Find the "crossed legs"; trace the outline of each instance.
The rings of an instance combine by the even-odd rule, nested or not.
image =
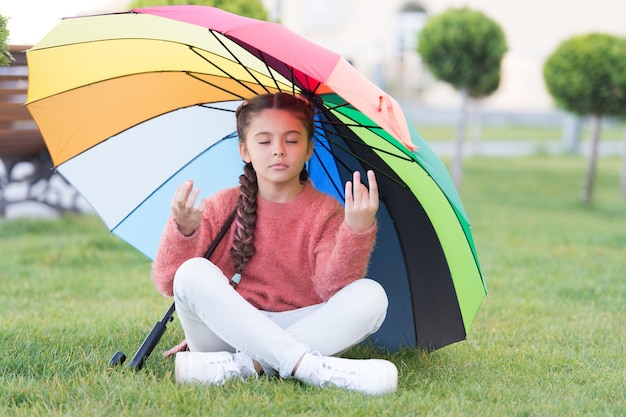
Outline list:
[[[284,379],[290,376],[305,353],[317,352],[325,356],[335,355],[355,345],[379,329],[385,318],[388,302],[384,289],[377,282],[367,279],[360,279],[345,287],[324,303],[291,311],[276,313],[260,311],[247,302],[229,285],[228,280],[217,266],[203,258],[194,258],[187,261],[178,269],[174,282],[174,295],[178,317],[183,327],[190,350],[199,352],[238,351],[244,352],[261,365],[267,373],[278,372]]]

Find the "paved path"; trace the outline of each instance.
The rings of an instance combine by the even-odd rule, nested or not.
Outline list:
[[[465,156],[506,157],[527,156],[541,154],[556,155],[566,153],[564,144],[558,141],[550,142],[510,141],[483,141],[479,143],[468,141],[465,145]],[[54,217],[58,215],[55,211],[41,204],[29,202],[6,207],[6,219],[22,217]],[[623,155],[623,141],[605,141],[600,143],[600,152],[601,156],[616,155]],[[435,141],[429,143],[436,153],[441,157],[450,157],[454,155],[454,143],[450,141]],[[25,190],[18,185],[7,191],[7,197],[18,200]],[[58,189],[63,190],[57,195],[60,200],[72,198],[74,189],[61,187]],[[83,211],[88,212],[92,211],[87,202],[80,200],[79,205]],[[590,147],[586,142],[581,148],[581,153],[587,155]]]
[[[479,143],[469,141],[465,145],[465,155],[470,156],[503,157],[527,156],[540,154],[557,155],[567,153],[565,145],[559,141],[546,142],[522,141],[483,141]],[[622,155],[624,145],[622,141],[601,141],[599,152],[601,156]],[[442,157],[446,157],[454,155],[455,149],[453,141],[435,141],[429,143],[436,153]],[[584,143],[581,147],[581,153],[588,156],[589,150],[589,143]]]

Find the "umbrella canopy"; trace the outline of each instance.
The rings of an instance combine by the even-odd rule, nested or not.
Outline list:
[[[486,293],[466,213],[444,165],[407,120],[397,101],[373,84],[337,54],[304,39],[279,24],[254,20],[204,6],[163,6],[120,13],[65,19],[27,54],[29,73],[28,107],[40,129],[57,170],[84,195],[110,229],[150,258],[154,256],[162,231],[170,212],[169,203],[177,185],[190,177],[206,196],[228,186],[236,185],[243,165],[237,150],[234,111],[243,100],[262,93],[283,91],[307,96],[316,105],[315,153],[307,167],[316,187],[343,201],[343,185],[355,170],[376,170],[380,190],[379,232],[368,275],[385,286],[391,303],[386,322],[372,338],[378,346],[394,349],[404,346],[434,349],[464,339]]]

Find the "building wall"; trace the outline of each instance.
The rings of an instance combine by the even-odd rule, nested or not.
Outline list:
[[[497,92],[483,102],[486,109],[514,111],[539,111],[553,109],[552,101],[545,88],[542,73],[543,62],[560,43],[573,35],[600,32],[626,36],[626,1],[620,0],[548,0],[384,0],[265,0],[267,6],[282,23],[296,32],[344,56],[371,79],[398,98],[419,102],[432,107],[450,108],[458,105],[458,95],[448,86],[433,79],[423,67],[411,44],[413,37],[404,34],[401,10],[410,5],[421,7],[426,11],[426,16],[440,13],[450,7],[468,6],[483,12],[500,24],[506,34],[509,50],[503,61],[501,86]],[[411,48],[403,51],[402,44]],[[413,19],[413,25],[420,25]]]

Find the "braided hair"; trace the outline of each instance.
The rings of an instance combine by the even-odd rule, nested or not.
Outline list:
[[[255,252],[254,239],[257,217],[257,205],[258,185],[256,172],[251,163],[245,163],[243,174],[239,176],[240,189],[234,221],[235,229],[233,245],[230,251],[234,264],[236,274],[241,274],[245,268]],[[288,110],[302,122],[307,132],[308,140],[312,140],[315,128],[314,123],[314,109],[308,100],[285,93],[275,93],[256,96],[240,105],[236,111],[237,131],[240,143],[245,142],[246,132],[253,118],[262,111],[268,109]],[[305,166],[300,173],[300,181],[305,183],[308,179],[308,173]]]

